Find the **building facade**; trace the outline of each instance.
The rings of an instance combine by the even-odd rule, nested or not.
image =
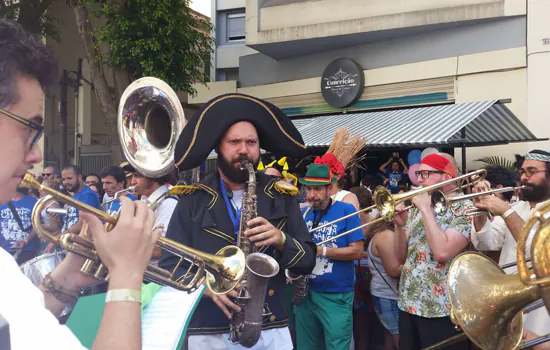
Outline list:
[[[94,172],[99,172],[104,166],[119,162],[111,158],[111,135],[91,84],[91,78],[89,66],[72,7],[64,2],[55,1],[50,6],[48,11],[52,17],[60,20],[59,28],[60,42],[53,40],[47,39],[46,43],[52,50],[59,63],[60,73],[60,85],[47,91],[45,106],[45,132],[41,142],[44,158],[43,163],[36,166],[32,171],[39,174],[45,166],[49,165],[60,166],[61,154],[65,154],[67,163],[80,165],[85,173]],[[197,107],[187,104],[188,93],[176,92],[183,106],[186,119],[196,111]],[[114,86],[111,71],[107,68],[106,72],[108,85]],[[76,87],[76,78],[79,71],[83,74],[80,86]],[[68,80],[64,89],[62,82],[63,71],[67,72]],[[66,109],[67,122],[63,124],[60,115]],[[209,19],[196,11],[190,10],[193,15]]]
[[[216,33],[218,44],[214,66],[217,73],[230,68],[231,75],[216,74],[216,80],[205,86],[196,87],[199,93],[189,103],[200,104],[222,93],[241,92],[265,99],[277,105],[294,119],[329,115],[333,118],[346,118],[349,113],[494,100],[506,101],[506,106],[539,140],[550,137],[550,115],[545,107],[545,96],[550,87],[550,23],[545,19],[550,10],[550,0],[449,0],[433,1],[423,0],[401,1],[363,0],[261,0],[232,1],[214,0],[212,8],[218,17]],[[364,72],[364,89],[355,103],[343,109],[329,105],[321,95],[321,77],[325,68],[333,61],[343,57],[354,60]],[[234,67],[235,57],[227,58],[225,46],[238,45],[226,43],[217,36],[233,33],[233,27],[219,18],[221,4],[245,5],[245,41],[231,51],[234,56],[238,53],[238,67]],[[513,153],[522,154],[533,148],[550,149],[548,141],[466,148],[467,168],[479,168],[474,159],[489,155],[503,156],[513,160]],[[455,148],[455,157],[460,163],[463,153]],[[483,126],[490,129],[499,125],[489,123]]]

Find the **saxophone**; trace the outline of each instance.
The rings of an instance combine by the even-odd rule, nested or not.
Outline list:
[[[308,293],[308,283],[309,275],[298,275],[293,273],[288,270],[285,270],[285,274],[287,279],[291,281],[292,287],[292,295],[291,300],[294,305],[301,305]]]
[[[236,302],[241,308],[241,312],[233,312],[230,322],[230,338],[232,342],[237,343],[247,348],[254,346],[260,338],[263,319],[271,314],[265,300],[268,280],[279,272],[279,266],[275,259],[268,255],[258,252],[253,242],[245,236],[244,232],[248,229],[247,222],[257,217],[256,178],[254,167],[249,161],[243,161],[240,166],[248,171],[249,177],[247,184],[247,189],[242,201],[240,223],[237,241],[237,246],[243,251],[246,261],[246,269],[241,280]]]

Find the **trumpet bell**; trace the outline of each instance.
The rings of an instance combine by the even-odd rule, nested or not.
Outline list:
[[[521,343],[523,332],[523,316],[522,309],[540,298],[539,291],[536,286],[527,286],[523,284],[517,275],[506,275],[500,267],[487,257],[478,253],[469,252],[458,255],[450,265],[448,273],[448,294],[451,305],[451,318],[475,344],[484,349],[515,349]]]
[[[145,77],[135,81],[127,87],[122,96],[118,111],[118,132],[123,152],[129,163],[143,175],[153,178],[164,176],[174,169],[174,151],[179,135],[185,125],[185,119],[182,106],[176,94],[169,85],[159,79],[152,77]]]
[[[207,270],[206,281],[209,288],[213,293],[219,295],[228,293],[237,286],[241,279],[245,269],[245,257],[243,252],[237,246],[227,246],[217,251],[216,256],[223,257],[223,262],[219,265],[215,266],[216,273],[210,273],[208,267]]]

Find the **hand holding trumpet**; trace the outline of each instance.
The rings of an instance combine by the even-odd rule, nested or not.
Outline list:
[[[500,216],[504,214],[509,208],[510,210],[510,205],[501,199],[493,195],[484,195],[473,198],[475,206],[479,209],[486,211],[496,216]],[[486,192],[491,190],[491,186],[489,182],[484,180],[476,184],[473,189],[473,193],[481,193]]]

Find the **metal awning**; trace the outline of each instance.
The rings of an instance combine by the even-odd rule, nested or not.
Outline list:
[[[332,115],[292,120],[308,147],[325,147],[329,146],[336,130],[346,126],[349,132],[367,137],[367,147],[405,147],[449,146],[458,147],[465,146],[470,147],[540,140],[503,104],[496,100],[467,103],[360,113]]]

